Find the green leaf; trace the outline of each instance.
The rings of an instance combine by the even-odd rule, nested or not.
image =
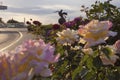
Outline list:
[[[86,80],[95,80],[96,75],[94,74],[96,74],[95,71],[91,70],[89,71],[88,71],[86,75],[81,79]]]
[[[81,60],[81,63],[79,64],[83,64],[89,57],[89,55],[84,55]]]
[[[91,70],[94,66],[93,65],[93,58],[91,57],[89,57],[86,63],[87,67]]]
[[[56,79],[57,79],[64,76],[65,77],[64,73],[65,75],[66,73],[64,72],[68,71],[67,64],[68,66],[68,61],[65,60],[61,62],[57,62],[59,63],[54,67],[56,67],[53,73],[52,78],[53,80]]]
[[[93,57],[95,57],[99,55],[99,50],[95,50],[93,54]]]
[[[93,60],[93,64],[97,69],[101,67],[102,66],[102,62],[99,56],[95,57]]]
[[[107,47],[105,48],[103,48],[102,51],[105,55],[106,57],[110,59],[109,55],[112,53],[111,49]]]
[[[72,80],[75,80],[76,75],[80,73],[83,68],[82,66],[78,66],[72,73]]]
[[[82,65],[89,59],[89,55],[84,55],[81,60],[80,64],[72,73],[72,80],[75,80],[76,77],[79,73],[82,77],[85,73],[83,73],[83,71],[85,68],[83,67],[86,67]]]
[[[61,66],[60,65],[59,72],[64,73],[65,70],[67,66],[68,62],[69,61],[64,61],[64,62]]]

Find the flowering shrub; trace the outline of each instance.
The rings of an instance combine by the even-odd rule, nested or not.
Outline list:
[[[33,21],[33,24],[37,26],[41,26],[41,23],[38,21]]]
[[[63,24],[66,28],[70,28],[74,26],[75,26],[76,23],[73,21],[68,21],[70,22],[66,22]]]
[[[29,19],[31,20],[26,22],[28,31],[32,33],[37,37],[38,37],[40,33],[41,34],[44,33],[39,30],[43,29],[41,27],[42,23],[38,21],[34,20],[36,21],[32,21],[32,19]]]
[[[118,65],[119,63],[120,58],[117,54],[119,41],[116,42],[115,45],[107,45],[105,41],[110,37],[108,36],[116,36],[117,34],[117,32],[113,32],[109,30],[112,26],[112,23],[109,21],[103,21],[93,20],[84,26],[80,26],[80,27],[78,30],[73,30],[67,29],[57,33],[58,36],[56,37],[57,43],[56,47],[58,47],[58,52],[62,52],[61,57],[55,68],[56,68],[55,73],[54,71],[53,79],[57,79],[76,80],[82,79],[80,80],[88,79],[86,80],[96,79],[100,78],[100,80],[104,78],[110,79],[109,77],[110,75],[105,76],[103,73],[107,74],[108,73],[107,71],[111,71],[109,73],[115,76],[117,75],[112,73],[112,72],[116,72],[116,73],[120,74],[119,71],[120,69],[115,68],[114,66]],[[66,43],[68,45],[64,45],[61,47],[58,45],[60,44],[64,44]],[[84,43],[82,42],[81,44],[81,38],[84,42]],[[117,69],[116,70],[116,71],[113,70]],[[100,44],[103,43],[105,44]],[[106,70],[105,72],[104,69]],[[75,31],[79,31],[77,32]],[[117,62],[118,64],[116,64]],[[79,36],[78,34],[79,33]],[[102,76],[99,76],[100,75]]]
[[[97,19],[98,20],[103,21],[108,20],[112,21],[114,27],[110,28],[110,30],[115,31],[119,32],[116,34],[119,34],[114,37],[109,37],[108,41],[107,39],[107,44],[114,44],[119,38],[120,40],[120,22],[119,24],[120,20],[120,8],[119,7],[112,4],[112,1],[114,0],[106,0],[108,1],[100,2],[102,1],[97,1],[89,7],[85,7],[83,4],[81,11],[85,12],[86,15],[89,20]]]
[[[45,77],[49,80],[53,79],[54,80],[80,80],[78,79],[85,80],[99,80],[106,79],[110,80],[112,76],[112,80],[119,80],[120,77],[116,75],[120,75],[120,68],[116,67],[120,65],[120,60],[119,51],[120,41],[118,40],[112,45],[107,45],[106,41],[110,36],[114,36],[118,35],[117,32],[110,31],[110,28],[112,28],[112,22],[108,21],[91,20],[88,24],[84,25],[72,29],[72,27],[70,28],[65,28],[60,25],[60,26],[55,24],[49,33],[50,33],[49,38],[46,38],[45,32],[42,36],[45,37],[44,40],[51,43],[46,44],[43,40],[39,39],[40,40],[29,40],[25,42],[21,45],[19,46],[13,51],[6,53],[1,53],[0,60],[0,79],[3,80],[30,80],[41,79]],[[54,53],[60,53],[55,56]],[[60,28],[58,30],[56,26]],[[31,22],[30,25],[32,25]]]
[[[56,30],[60,29],[60,25],[58,24],[54,24],[53,27],[54,30]]]
[[[116,66],[119,66],[120,64],[119,46],[119,40],[114,43],[113,45],[108,45],[107,42],[108,44],[107,40],[111,37],[115,37],[116,36],[118,32],[112,31],[111,32],[111,27],[112,29],[113,25],[111,21],[107,21],[91,20],[92,21],[86,20],[86,24],[82,22],[84,21],[80,21],[80,23],[78,19],[78,22],[73,25],[71,23],[69,28],[65,25],[67,22],[66,23],[62,25],[55,24],[47,31],[51,31],[50,32],[46,34],[50,36],[45,37],[47,36],[43,34],[40,34],[44,37],[45,41],[50,42],[54,45],[56,49],[55,51],[56,53],[60,53],[60,57],[57,63],[56,63],[49,68],[52,69],[53,76],[52,74],[50,78],[49,76],[47,79],[66,80],[80,80],[78,79],[85,80],[98,80],[107,79],[109,80],[111,77],[116,80],[119,80],[119,76],[116,75],[120,75],[120,69]],[[49,74],[45,74],[50,76],[50,72],[51,74],[47,64],[47,71],[45,71]],[[29,49],[31,53],[33,49]],[[40,68],[41,71],[45,69],[41,68]],[[37,51],[36,48],[35,46],[34,50]],[[76,25],[81,24],[78,26]],[[35,62],[34,62],[32,63],[37,63]]]

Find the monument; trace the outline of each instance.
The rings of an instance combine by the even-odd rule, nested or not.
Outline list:
[[[66,22],[66,18],[65,20],[67,13],[65,11],[64,13],[62,9],[59,11],[55,11],[59,13],[58,14],[60,17],[58,21],[60,25],[61,24],[62,24]]]

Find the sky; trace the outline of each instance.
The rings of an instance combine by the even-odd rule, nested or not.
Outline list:
[[[94,3],[97,0],[0,0],[1,3],[2,1],[2,5],[4,5],[8,6],[8,9],[6,10],[0,10],[0,17],[2,17],[5,22],[10,19],[14,19],[18,21],[23,22],[25,18],[25,21],[28,21],[29,19],[38,20],[44,24],[51,24],[58,23],[58,21],[59,17],[57,13],[55,13],[55,11],[63,9],[64,11],[68,13],[67,18],[67,20],[71,20],[76,17],[81,16],[85,17],[85,14],[82,12],[80,12],[81,6],[84,5],[87,7],[91,7],[89,6]],[[112,3],[113,4],[119,7],[120,7],[120,1],[118,0],[113,0]],[[105,1],[107,0],[105,0],[98,0],[102,2]]]

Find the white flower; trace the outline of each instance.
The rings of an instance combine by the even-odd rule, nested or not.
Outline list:
[[[67,28],[68,29],[61,31],[63,32],[58,32],[57,35],[58,37],[55,39],[59,42],[57,43],[64,44],[72,44],[76,41],[78,40],[78,34],[77,36],[78,32],[74,30],[71,30]]]
[[[82,48],[81,46],[77,46],[73,47],[71,45],[71,49],[74,50],[78,50]]]
[[[92,55],[93,55],[93,51],[92,48],[88,48],[86,49],[82,49],[82,50],[85,54]]]
[[[102,61],[104,65],[114,65],[115,63],[119,57],[116,55],[115,56],[115,52],[116,54],[114,46],[113,46],[108,45],[104,47],[107,48],[110,50],[108,54],[109,58],[105,55],[106,54],[102,52],[100,58]]]
[[[104,55],[105,56],[100,56],[101,59],[104,65],[114,65],[114,64],[119,57],[115,55],[110,56],[110,59],[108,58]]]

